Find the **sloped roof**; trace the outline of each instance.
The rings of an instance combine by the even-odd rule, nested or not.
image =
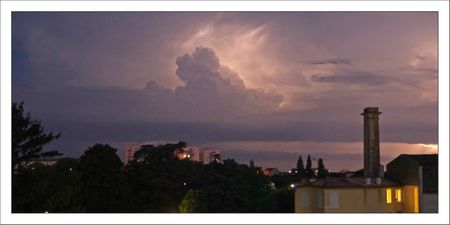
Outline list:
[[[402,154],[398,157],[404,157],[411,160],[416,162],[417,163],[421,166],[436,166],[437,168],[438,162],[438,154]]]
[[[310,187],[333,188],[364,188],[387,187],[391,187],[400,186],[400,185],[391,181],[384,179],[386,178],[381,178],[381,184],[376,184],[374,179],[369,185],[365,183],[365,178],[361,177],[325,177],[327,178],[318,179],[314,181],[304,181],[296,185],[299,187]]]

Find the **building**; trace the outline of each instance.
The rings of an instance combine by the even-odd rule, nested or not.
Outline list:
[[[202,164],[208,164],[212,162],[221,162],[220,149],[212,148],[207,148],[203,150],[198,147],[194,146],[185,146],[177,155],[177,156],[180,160],[183,159],[188,159],[192,161],[201,163]]]
[[[347,176],[337,176],[320,179],[311,179],[295,184],[295,212],[303,212],[307,213],[322,212],[338,213],[336,212],[351,213],[361,212],[374,213],[401,212],[437,212],[437,157],[432,157],[405,155],[399,156],[388,164],[388,176],[384,179],[384,168],[380,163],[379,134],[379,127],[378,122],[380,113],[376,107],[364,108],[363,114],[364,118],[364,168],[361,172],[361,177]]]
[[[207,148],[203,150],[198,147],[192,146],[188,146],[184,148],[183,147],[182,154],[177,155],[179,159],[184,159],[186,158],[193,161],[198,162],[202,164],[208,164],[212,162],[221,162],[221,150],[217,148]]]
[[[184,147],[183,150],[186,154],[183,158],[188,158],[193,161],[198,162],[203,162],[204,160],[204,155],[202,151],[199,147],[193,146],[186,146],[188,147]]]
[[[276,168],[265,168],[264,171],[264,175],[267,176],[271,177],[275,175],[279,174],[279,170]]]
[[[404,209],[410,211],[428,213],[438,213],[438,154],[430,154],[412,155],[402,154],[387,164],[387,177],[397,182],[402,185],[405,192],[410,192],[418,196],[418,202],[409,205],[416,208]]]
[[[201,163],[202,164],[207,164],[213,162],[221,162],[221,150],[217,148],[207,148],[203,150],[198,147],[194,146],[187,146],[181,149],[178,149],[173,152],[174,156],[181,160],[184,159],[188,159],[192,161]],[[140,149],[142,145],[149,144],[147,143],[138,144],[130,145],[125,148],[125,162],[127,163],[134,159],[134,154]]]
[[[346,212],[357,213],[370,212],[374,213],[397,212],[402,212],[402,187],[395,183],[389,181],[381,177],[374,183],[367,184],[365,178],[359,177],[327,177],[322,179],[305,181],[296,185],[295,198],[295,212],[308,213],[331,213]]]
[[[207,164],[213,162],[221,162],[221,150],[217,148],[207,148],[203,150],[203,164]]]
[[[35,164],[41,164],[47,166],[51,166],[57,163],[59,159],[60,158],[54,158],[52,159],[47,159],[33,160],[26,163],[27,167],[28,166]]]
[[[137,145],[137,144],[135,145],[131,145],[126,147],[125,150],[125,162],[126,164],[134,159],[134,153],[138,151],[139,150],[141,145]]]

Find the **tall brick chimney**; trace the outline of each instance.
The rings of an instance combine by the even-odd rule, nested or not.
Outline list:
[[[363,115],[364,119],[364,176],[369,185],[375,178],[380,177],[380,158],[379,135],[379,115],[382,113],[378,111],[378,107],[369,107],[364,109],[364,112],[360,114]]]

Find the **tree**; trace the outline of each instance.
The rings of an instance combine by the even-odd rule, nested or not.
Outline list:
[[[307,162],[306,166],[305,171],[307,178],[311,178],[313,176],[312,165],[311,158],[309,154],[307,158]]]
[[[323,177],[327,176],[328,172],[325,168],[323,161],[321,158],[319,158],[318,163],[318,176],[319,178],[323,178]]]
[[[300,155],[297,162],[297,169],[300,177],[304,177],[305,175],[305,170],[302,157],[300,156],[302,155]]]
[[[252,158],[249,162],[249,166],[250,168],[254,168],[255,166],[254,167],[254,162]]]
[[[49,194],[45,201],[40,203],[45,206],[46,211],[50,212],[63,213],[78,213],[85,212],[85,208],[81,205],[80,198],[79,172],[78,168],[79,160],[72,158],[63,158],[58,160],[58,162],[51,167],[51,172],[48,177],[44,179],[48,183],[46,189],[49,193]]]
[[[195,163],[187,159],[179,160],[175,153],[181,150],[187,144],[183,142],[178,143],[170,143],[156,146],[150,145],[143,145],[135,154],[134,160],[129,163],[126,167],[127,178],[131,189],[134,209],[134,211],[143,213],[148,212],[158,213],[179,212],[179,205],[189,189],[197,189],[198,182],[203,182],[202,172]]]
[[[105,212],[126,212],[128,199],[127,193],[128,189],[123,168],[123,164],[120,159],[116,154],[117,150],[108,145],[96,144],[88,149],[80,158],[79,166],[81,201],[87,212],[94,212],[98,213]]]
[[[208,208],[207,207],[207,200],[205,195],[202,191],[198,190],[189,190],[184,197],[181,202],[179,206],[179,211],[182,213],[206,213]]]
[[[31,118],[30,113],[24,114],[23,102],[19,103],[21,104],[13,103],[12,108],[12,170],[17,171],[25,167],[27,163],[33,160],[36,160],[63,155],[56,150],[48,151],[44,151],[43,146],[59,138],[61,133],[55,134],[53,132],[45,133],[44,129],[40,122]]]

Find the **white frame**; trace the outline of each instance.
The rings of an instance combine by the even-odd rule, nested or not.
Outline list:
[[[1,1],[1,71],[1,186],[1,223],[29,223],[50,224],[77,223],[85,224],[106,223],[113,224],[136,223],[187,223],[191,224],[220,223],[257,223],[262,224],[285,223],[298,223],[321,224],[325,223],[346,224],[373,223],[385,223],[389,224],[402,223],[420,224],[424,222],[449,224],[449,191],[439,191],[439,214],[351,214],[352,219],[348,220],[350,214],[324,214],[319,216],[315,214],[192,214],[187,215],[179,214],[11,214],[11,163],[10,159],[11,119],[11,11],[18,11],[399,11],[439,11],[439,63],[439,125],[439,147],[444,150],[439,152],[439,190],[449,190],[449,151],[449,117],[449,75],[449,44],[449,14],[448,1],[316,1],[304,1],[300,2],[288,1],[239,1],[181,1],[173,2],[155,1],[151,2],[137,1],[7,1]]]

